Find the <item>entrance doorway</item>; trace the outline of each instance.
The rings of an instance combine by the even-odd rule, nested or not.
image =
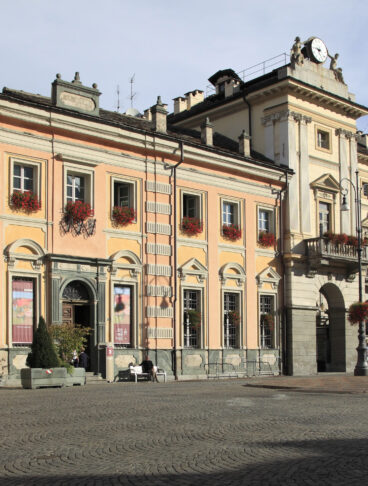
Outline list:
[[[327,283],[320,290],[318,306],[318,311],[316,319],[316,350],[317,372],[341,372],[346,371],[346,354],[345,343],[346,339],[345,332],[345,309],[344,300],[341,292],[337,286],[331,283]]]
[[[79,326],[93,328],[89,336],[87,336],[87,341],[85,345],[85,351],[89,358],[87,371],[96,371],[96,361],[95,356],[96,352],[94,344],[94,336],[92,308],[91,300],[89,296],[88,290],[82,282],[78,281],[73,281],[66,286],[63,292],[62,299],[63,300],[62,309],[63,323],[68,323]]]

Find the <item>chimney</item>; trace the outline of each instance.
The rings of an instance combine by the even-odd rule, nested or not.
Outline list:
[[[201,125],[201,142],[206,145],[211,146],[213,145],[213,129],[214,125],[210,123],[210,121],[208,117],[207,116],[205,120]]]
[[[151,109],[153,126],[155,131],[163,133],[166,133],[167,129],[167,111],[164,104],[162,103],[161,98],[162,97],[158,96],[156,105],[152,106]]]
[[[195,90],[184,94],[186,95],[185,96],[187,101],[187,110],[189,110],[194,106],[199,103],[203,102],[204,98],[204,92],[200,90]]]
[[[240,136],[239,137],[239,153],[245,157],[250,157],[250,141],[251,137],[243,130]]]
[[[145,110],[144,111],[144,119],[149,120],[147,121],[152,121],[152,116],[151,109],[149,108]]]
[[[174,103],[174,115],[175,115],[187,109],[187,99],[184,97],[178,97],[173,99]]]

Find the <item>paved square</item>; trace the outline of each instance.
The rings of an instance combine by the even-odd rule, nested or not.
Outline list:
[[[0,481],[1,485],[159,485],[323,485],[366,485],[368,476],[368,396],[363,394],[326,394],[251,388],[245,386],[245,379],[217,382],[113,384],[93,385],[63,389],[19,390],[0,389],[1,427]]]

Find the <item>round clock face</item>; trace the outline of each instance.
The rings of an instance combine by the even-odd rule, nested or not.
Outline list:
[[[311,51],[315,61],[319,63],[322,63],[326,61],[327,57],[327,49],[325,45],[322,40],[318,38],[314,38],[311,43]]]

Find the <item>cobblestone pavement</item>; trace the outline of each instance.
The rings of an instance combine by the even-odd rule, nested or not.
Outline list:
[[[246,387],[246,379],[215,382],[139,383],[92,385],[80,388],[28,390],[0,389],[1,428],[0,449],[0,485],[138,485],[142,486],[173,485],[345,485],[368,484],[368,398],[367,394],[302,393],[293,391]]]

